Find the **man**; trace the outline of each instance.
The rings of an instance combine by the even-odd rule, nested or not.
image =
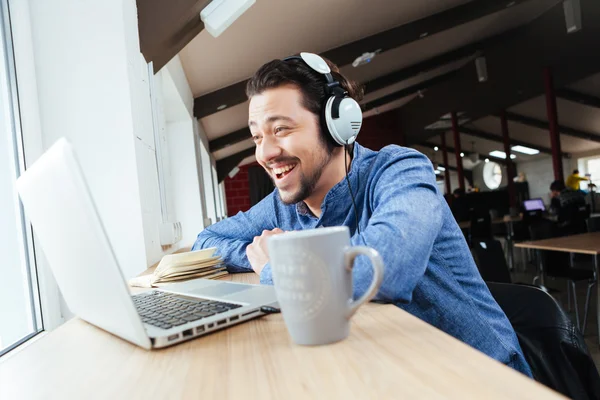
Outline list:
[[[470,217],[470,213],[469,208],[468,201],[466,197],[465,190],[458,188],[453,191],[453,197],[451,205],[452,214],[457,222],[469,221]]]
[[[216,247],[232,271],[255,271],[263,284],[273,284],[267,245],[267,238],[287,231],[344,225],[350,228],[352,245],[367,245],[379,250],[385,264],[384,281],[375,299],[394,304],[494,358],[529,376],[531,373],[510,323],[491,295],[481,278],[462,234],[437,186],[431,162],[422,154],[414,150],[397,146],[387,146],[377,153],[355,143],[349,151],[351,157],[346,160],[345,148],[336,145],[321,118],[323,104],[328,96],[323,74],[315,71],[301,60],[293,59],[288,61],[274,60],[262,66],[248,82],[247,93],[249,100],[249,127],[256,146],[256,159],[273,180],[276,190],[248,211],[227,219],[207,228],[199,234],[193,249]],[[358,257],[353,270],[354,295],[358,296],[366,291],[373,275],[367,260]],[[328,62],[335,79],[351,97],[359,101],[362,93],[355,85],[339,74],[338,68]],[[346,167],[350,173],[346,182]]]
[[[565,183],[561,180],[555,180],[550,186],[551,196],[550,212],[557,216],[557,226],[560,233],[565,235],[579,233],[583,233],[584,221],[577,221],[582,219],[581,215],[586,215],[585,208],[586,204],[584,192],[577,190],[573,190],[565,186]]]
[[[580,190],[580,182],[583,181],[587,181],[590,179],[587,177],[583,177],[579,176],[579,170],[575,169],[572,174],[567,177],[566,184],[567,187],[572,190]]]

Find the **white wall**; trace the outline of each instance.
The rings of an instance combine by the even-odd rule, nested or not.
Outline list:
[[[181,223],[183,232],[181,241],[177,247],[184,247],[192,245],[197,235],[203,228],[203,219],[206,214],[203,196],[201,163],[198,162],[197,145],[199,133],[197,127],[197,121],[193,115],[193,96],[178,55],[177,55],[159,72],[163,74],[162,87],[163,100],[167,126],[167,138],[170,169],[170,175],[167,180],[170,186],[170,204],[174,214],[172,219]]]
[[[551,156],[547,156],[538,160],[527,162],[517,164],[517,171],[526,173],[529,189],[530,198],[542,198],[545,204],[550,204],[549,192],[550,193],[549,187],[554,180],[554,173]],[[567,159],[563,159],[563,167],[566,178],[571,171],[571,160]]]
[[[150,107],[144,79],[145,63],[139,52],[136,9],[134,0],[108,0],[100,2],[69,0],[54,1],[30,0],[31,31],[43,148],[47,148],[64,135],[76,148],[86,179],[119,261],[126,276],[134,276],[146,267],[145,251],[139,188],[137,182],[136,137],[142,136],[151,128]]]
[[[139,51],[136,4],[134,0],[109,0],[102,2],[67,0],[48,1],[42,0],[11,0],[12,23],[17,44],[15,50],[26,156],[29,165],[60,137],[66,137],[74,144],[95,202],[125,276],[134,276],[168,252],[191,244],[204,225],[205,209],[200,154],[200,143],[208,144],[205,134],[193,115],[193,96],[177,56],[156,75],[157,116],[162,146],[162,166],[165,173],[166,219],[181,222],[184,239],[169,249],[160,248],[158,227],[162,219],[152,112],[147,65]],[[60,295],[41,252],[37,256],[42,302],[46,329],[58,326],[69,314],[61,301]],[[212,197],[212,181],[208,180],[210,191]],[[93,14],[93,19],[81,17]]]
[[[160,247],[159,226],[163,221],[161,205],[147,64],[140,53],[137,28],[137,12],[134,0],[109,0],[101,3],[64,0],[53,2],[29,0],[32,49],[36,84],[35,93],[39,107],[42,150],[46,149],[60,137],[65,136],[74,144],[95,201],[125,275],[134,276],[169,252],[190,244],[203,227],[202,180],[195,149],[201,133],[193,116],[193,97],[178,57],[173,60],[155,76],[155,95],[159,106],[156,110],[162,153],[161,159],[165,190],[165,220],[182,224],[183,240],[168,250]],[[83,19],[80,15],[94,15],[93,19]]]
[[[172,162],[171,175],[170,180],[172,184],[173,196],[173,204],[177,221],[181,222],[183,234],[179,246],[191,246],[199,233],[203,228],[203,221],[202,202],[200,190],[199,174],[196,165],[194,142],[193,122],[189,120],[169,123],[169,152]]]

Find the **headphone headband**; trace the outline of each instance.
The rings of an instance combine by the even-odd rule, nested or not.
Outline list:
[[[301,60],[313,70],[323,75],[326,79],[325,89],[328,97],[323,105],[323,114],[325,125],[335,143],[342,145],[352,144],[354,142],[362,124],[362,111],[359,104],[355,100],[348,96],[346,90],[342,87],[338,81],[333,78],[330,67],[324,59],[316,54],[303,52],[298,56],[285,57],[282,61],[295,60]]]
[[[315,54],[309,53],[299,53],[302,55],[296,56],[290,56],[283,59],[282,61],[299,60],[303,62],[316,72],[322,74],[326,79],[326,94],[333,94],[336,87],[342,88],[338,81],[333,78],[331,71],[329,67],[325,61],[319,56]]]

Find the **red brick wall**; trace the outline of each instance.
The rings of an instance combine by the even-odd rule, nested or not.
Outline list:
[[[240,167],[240,171],[232,178],[228,177],[225,178],[225,187],[226,197],[228,216],[232,216],[236,214],[240,211],[247,211],[250,207],[249,185],[248,172],[248,168],[253,164]]]
[[[377,115],[364,119],[357,141],[363,146],[373,150],[379,150],[387,145],[391,144],[404,145],[404,138],[401,134],[396,126],[397,126],[395,113],[393,111],[383,114]]]
[[[358,141],[361,145],[374,150],[379,150],[383,147],[389,144],[403,144],[403,138],[396,127],[395,114],[392,112],[378,115],[365,119],[358,137]],[[227,177],[225,180],[225,186],[228,216],[232,216],[236,214],[240,211],[247,211],[250,207],[248,168],[259,164],[254,163],[240,167],[240,171],[232,178]]]

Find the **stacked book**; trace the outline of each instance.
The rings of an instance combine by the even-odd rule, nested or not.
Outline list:
[[[227,274],[225,266],[222,262],[221,257],[214,255],[216,248],[210,248],[202,250],[173,254],[164,256],[152,274],[134,278],[129,281],[130,286],[145,287],[158,287],[173,282],[199,278],[210,279],[214,279]]]

